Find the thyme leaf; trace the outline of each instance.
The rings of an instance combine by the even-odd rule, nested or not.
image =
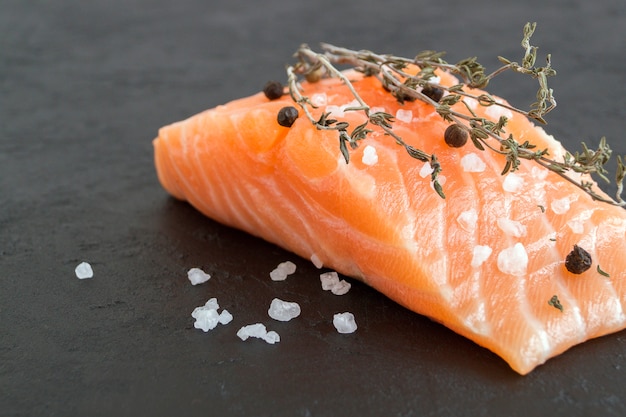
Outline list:
[[[562,312],[564,311],[563,307],[557,295],[553,295],[548,302],[549,305],[555,308],[560,310]]]

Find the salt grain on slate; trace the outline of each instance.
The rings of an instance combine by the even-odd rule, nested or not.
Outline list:
[[[331,291],[334,295],[343,295],[347,293],[351,288],[351,284],[344,280],[340,281],[337,272],[332,271],[320,274],[320,279],[321,285],[323,290],[327,291]]]
[[[270,278],[274,281],[282,281],[286,279],[288,275],[294,274],[296,270],[296,266],[292,261],[287,261],[279,264],[274,270],[270,272]]]
[[[211,275],[206,273],[200,269],[198,268],[191,268],[188,272],[187,274],[190,281],[192,285],[197,285],[208,281],[211,277]]]
[[[338,313],[333,316],[333,324],[337,331],[342,334],[347,334],[355,332],[357,329],[357,325],[353,314],[349,312],[342,313]]]
[[[255,324],[247,325],[240,328],[237,335],[240,339],[244,341],[251,337],[259,338],[265,341],[270,344],[276,343],[280,341],[280,336],[274,331],[267,331],[265,326],[261,323],[257,323]]]
[[[195,319],[194,326],[196,329],[200,329],[206,332],[215,328],[218,323],[224,325],[230,323],[234,317],[225,309],[220,313],[218,313],[219,305],[216,298],[211,298],[202,306],[195,308],[191,314],[191,316]]]
[[[76,265],[75,271],[76,277],[80,279],[88,279],[93,277],[93,272],[92,268],[90,264],[86,262],[81,262],[77,267]]]
[[[294,318],[299,316],[301,312],[301,308],[297,303],[284,301],[277,298],[274,298],[272,301],[268,311],[268,315],[273,319],[280,321],[288,321]]]

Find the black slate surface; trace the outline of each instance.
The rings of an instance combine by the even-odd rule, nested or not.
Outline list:
[[[151,141],[161,126],[235,98],[257,92],[268,79],[282,78],[285,64],[299,44],[325,42],[410,56],[423,49],[447,50],[450,62],[475,55],[490,68],[495,68],[497,54],[520,60],[521,27],[528,21],[539,22],[534,40],[541,60],[549,51],[559,75],[550,81],[560,106],[549,117],[548,130],[571,147],[583,140],[594,145],[605,134],[618,153],[626,153],[624,135],[626,80],[626,7],[621,0],[592,1],[576,0],[508,2],[483,0],[439,2],[243,1],[85,0],[1,0],[0,15],[0,416],[255,416],[626,415],[626,337],[624,332],[586,342],[522,378],[494,355],[441,326],[406,310],[357,282],[347,296],[336,297],[319,289],[318,272],[310,263],[269,244],[206,219],[184,203],[170,199],[158,184],[153,168]],[[234,322],[206,334],[194,328],[190,312],[213,296],[235,316]],[[508,76],[492,84],[493,91],[524,107],[534,99],[535,84]],[[261,320],[283,337],[274,347],[256,340],[243,343],[234,335],[240,326]],[[273,296],[296,301],[302,305],[302,317],[287,323],[272,322],[265,313]],[[354,335],[338,335],[329,321],[333,313],[352,310],[360,327]],[[299,270],[284,283],[272,283],[266,274],[283,260],[294,260]],[[185,272],[196,265],[213,274],[211,282],[192,288]],[[74,267],[83,260],[92,262],[96,277],[81,282],[74,275]]]

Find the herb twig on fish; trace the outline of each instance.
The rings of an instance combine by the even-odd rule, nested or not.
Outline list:
[[[528,142],[519,143],[512,135],[504,135],[508,118],[502,115],[497,122],[476,116],[466,99],[473,99],[483,106],[498,106],[545,124],[544,116],[556,107],[556,101],[547,81],[549,77],[557,75],[547,54],[545,66],[536,66],[537,48],[529,42],[537,24],[528,22],[524,27],[521,46],[525,49],[521,64],[499,56],[502,66],[490,73],[473,57],[451,64],[443,60],[444,52],[422,51],[412,59],[386,54],[379,54],[366,50],[352,50],[322,43],[322,53],[315,52],[306,45],[302,45],[295,54],[297,62],[287,68],[289,95],[303,110],[307,118],[319,129],[338,131],[340,151],[348,164],[350,157],[349,148],[356,149],[360,141],[373,131],[368,126],[377,126],[390,136],[414,158],[437,167],[431,177],[435,189],[441,197],[446,198],[437,176],[446,167],[441,167],[435,155],[407,144],[393,129],[394,117],[386,112],[372,112],[370,107],[360,96],[350,81],[335,65],[348,65],[367,76],[376,78],[386,90],[400,102],[420,100],[432,106],[441,117],[455,126],[446,141],[451,146],[465,145],[463,131],[477,149],[484,151],[488,149],[505,157],[502,175],[517,170],[523,160],[531,160],[544,168],[554,172],[586,192],[592,199],[615,205],[626,206],[626,202],[621,197],[626,169],[621,157],[617,156],[617,168],[615,180],[617,185],[616,201],[601,195],[594,190],[592,182],[570,176],[569,173],[596,175],[608,182],[606,166],[612,152],[605,139],[601,139],[597,149],[592,151],[582,142],[582,151],[574,154],[567,152],[562,161],[550,159],[548,149],[536,149],[536,145]],[[302,94],[299,82],[300,74],[311,83],[325,77],[337,77],[347,86],[358,104],[343,111],[364,112],[368,120],[352,129],[348,122],[332,118],[330,113],[324,113],[318,118],[313,117],[311,110],[316,107],[309,98]],[[465,88],[485,88],[493,78],[508,70],[535,78],[539,85],[535,101],[528,110],[523,110],[499,101],[487,93],[473,94]],[[444,70],[463,80],[457,85],[445,86],[432,82],[436,79],[435,70]],[[461,102],[467,109],[469,114],[458,111],[452,106]],[[410,71],[415,68],[420,70],[415,74]]]

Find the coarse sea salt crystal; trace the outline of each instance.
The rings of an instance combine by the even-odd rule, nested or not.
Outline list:
[[[311,96],[311,103],[315,106],[325,106],[327,103],[327,95],[324,93],[316,93]]]
[[[313,264],[317,269],[321,269],[323,267],[323,263],[322,261],[317,254],[315,254],[315,253],[311,255],[310,259]]]
[[[487,107],[485,111],[486,115],[490,117],[492,120],[497,122],[500,117],[503,116],[507,118],[507,119],[511,119],[513,117],[513,113],[508,109],[497,105],[492,105],[488,107]]]
[[[396,112],[396,119],[403,122],[407,123],[411,122],[413,118],[413,114],[411,110],[398,109]]]
[[[206,302],[204,306],[196,307],[190,315],[195,319],[194,326],[196,329],[200,329],[206,332],[215,328],[218,323],[225,325],[232,321],[233,317],[225,308],[221,313],[218,313],[219,305],[216,298],[211,298]]]
[[[357,325],[353,314],[349,312],[340,313],[334,314],[333,319],[333,324],[337,331],[342,334],[347,334],[355,332],[357,329]]]
[[[206,332],[215,328],[219,322],[219,314],[217,310],[211,309],[202,309],[198,311],[195,311],[192,315],[195,319],[194,326],[196,329],[200,329]]]
[[[280,341],[280,337],[277,332],[273,331],[268,332],[265,326],[261,323],[256,323],[254,324],[248,325],[241,327],[237,333],[237,335],[241,340],[245,341],[250,337],[259,338],[264,340],[270,344],[274,344]]]
[[[75,274],[78,279],[88,279],[93,277],[93,272],[92,268],[90,264],[86,262],[81,262],[80,264],[76,266],[75,270]]]
[[[375,113],[382,112],[386,112],[386,111],[384,107],[375,106],[370,108],[370,114]]]
[[[363,164],[370,166],[371,166],[375,165],[378,161],[378,156],[376,150],[376,148],[370,145],[368,145],[364,148],[363,152],[362,159]]]
[[[326,291],[330,290],[333,286],[337,284],[339,281],[338,273],[333,271],[334,272],[327,272],[320,274],[320,278],[322,289]]]
[[[518,221],[513,220],[505,218],[498,218],[497,223],[498,227],[506,234],[510,236],[519,237],[526,235],[527,230],[525,226]]]
[[[482,172],[486,170],[486,165],[482,159],[478,155],[474,153],[470,153],[461,158],[461,164],[465,172]]]
[[[550,206],[552,210],[555,214],[563,214],[570,210],[570,202],[569,197],[565,197],[560,199],[556,199],[551,202]]]
[[[345,115],[343,109],[336,105],[327,105],[325,108],[325,112],[330,113],[331,113],[332,116],[337,117],[342,117]]]
[[[272,318],[279,321],[288,321],[300,315],[301,309],[298,303],[285,301],[281,300],[275,297],[272,301],[268,310],[268,315]]]
[[[514,173],[510,173],[505,176],[502,186],[505,191],[513,193],[517,192],[521,190],[524,184],[524,178],[519,175]]]
[[[190,281],[192,285],[197,285],[208,281],[211,277],[211,275],[206,273],[202,270],[198,268],[192,268],[188,270],[187,274]]]
[[[471,262],[471,267],[478,267],[484,263],[488,259],[492,252],[492,249],[488,246],[478,245],[473,248],[473,254]]]
[[[335,295],[343,295],[347,293],[351,288],[351,284],[344,280],[340,280],[337,272],[332,271],[320,274],[320,279],[321,285],[323,290],[327,291],[331,291]]]
[[[279,264],[275,269],[270,272],[270,278],[274,281],[282,281],[286,279],[288,275],[294,274],[296,270],[296,266],[292,261],[287,261]]]
[[[475,209],[471,209],[461,212],[457,218],[457,221],[461,227],[466,231],[471,233],[474,232],[477,223],[478,215],[477,211]]]
[[[419,174],[422,178],[426,178],[426,177],[431,175],[434,170],[431,166],[429,162],[425,162],[420,171]]]
[[[524,246],[518,242],[513,246],[502,250],[498,255],[497,262],[497,266],[500,271],[504,273],[516,276],[522,276],[526,274],[529,258]]]

